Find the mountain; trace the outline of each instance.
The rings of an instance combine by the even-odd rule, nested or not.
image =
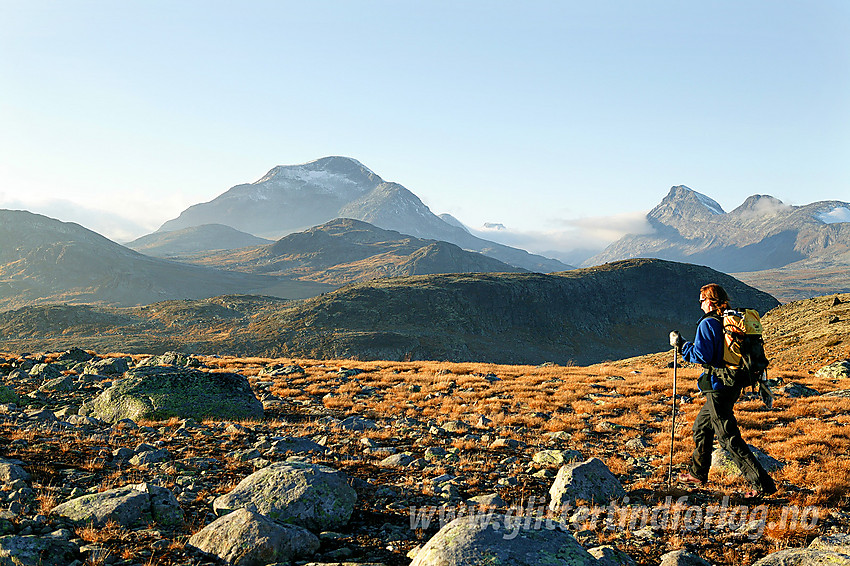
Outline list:
[[[264,275],[228,272],[210,268],[183,264],[150,257],[131,250],[77,224],[64,222],[24,211],[0,210],[0,309],[8,309],[30,304],[57,302],[133,305],[178,298],[195,299],[224,294],[253,292],[292,298],[300,298],[320,293],[329,287],[307,282],[292,282]]]
[[[261,297],[220,297],[198,301],[172,301],[128,309],[107,309],[84,306],[60,308],[53,316],[64,316],[62,330],[46,321],[45,306],[0,313],[0,338],[7,350],[40,350],[75,346],[111,351],[160,353],[168,349],[210,354],[402,360],[413,359],[529,364],[547,362],[585,364],[667,350],[669,330],[677,329],[690,338],[701,315],[697,303],[699,288],[707,282],[718,282],[728,290],[734,305],[753,307],[763,313],[780,304],[774,298],[710,268],[658,260],[632,260],[551,275],[532,273],[427,275],[398,278],[382,278],[352,285],[305,301],[283,302]]]
[[[326,157],[306,164],[276,167],[256,183],[237,185],[210,202],[194,205],[181,213],[178,218],[166,222],[159,231],[171,231],[211,223],[223,224],[259,236],[276,238],[339,218],[351,218],[368,222],[382,228],[422,238],[450,242],[466,250],[476,251],[514,266],[533,271],[550,272],[572,269],[567,264],[473,236],[465,228],[446,221],[433,213],[417,196],[399,184],[386,182],[356,160],[343,157]]]
[[[487,272],[518,272],[523,270],[478,253],[466,251],[455,245],[441,241],[419,239],[393,230],[385,230],[362,221],[351,219],[336,219],[320,226],[286,236],[271,245],[197,255],[183,260],[224,269],[277,275],[337,285],[383,277],[446,273]]]
[[[784,275],[775,288],[759,287],[779,293],[791,279],[807,277],[804,272],[815,269],[825,272],[835,271],[845,273],[850,264],[850,203],[839,201],[823,201],[801,206],[787,205],[769,195],[751,195],[739,207],[728,213],[712,199],[684,186],[674,186],[662,202],[646,215],[653,230],[650,234],[628,235],[613,243],[584,264],[593,265],[633,257],[652,257],[706,265],[723,272],[740,274],[783,269]],[[841,292],[850,290],[845,275],[843,284],[836,275],[829,280],[836,284],[827,290],[810,288],[810,291]],[[782,297],[793,300],[803,297]]]
[[[219,250],[227,250],[267,244],[272,242],[221,224],[206,224],[173,231],[152,233],[125,244],[129,248],[149,256],[158,257],[177,257]]]

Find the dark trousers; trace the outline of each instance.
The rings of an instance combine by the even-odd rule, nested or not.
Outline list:
[[[733,407],[741,392],[741,387],[726,387],[722,389],[705,393],[706,401],[696,417],[693,426],[693,435],[695,443],[695,449],[691,458],[690,471],[693,475],[703,481],[707,481],[713,449],[713,442],[716,437],[722,448],[726,450],[753,488],[766,493],[772,493],[776,491],[775,483],[758,461],[742,438],[736,419],[733,412]]]

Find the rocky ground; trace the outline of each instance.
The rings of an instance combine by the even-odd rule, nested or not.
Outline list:
[[[427,564],[434,547],[449,547],[437,537],[442,523],[473,505],[490,505],[503,524],[486,532],[509,546],[547,529],[530,527],[514,540],[503,514],[523,516],[523,522],[564,522],[551,536],[570,532],[582,549],[595,549],[586,564],[685,564],[694,554],[713,564],[750,564],[781,549],[803,547],[818,539],[822,555],[849,550],[840,535],[850,528],[847,492],[850,403],[847,399],[850,367],[837,366],[834,374],[783,373],[776,382],[776,411],[758,414],[754,396],[742,401],[742,410],[761,416],[739,418],[767,450],[781,492],[763,502],[741,500],[742,481],[718,460],[710,488],[685,491],[681,485],[667,486],[671,394],[668,369],[599,367],[583,368],[377,362],[199,358],[170,354],[154,359],[73,351],[0,357],[0,485],[0,564],[210,565],[223,563],[227,545],[215,532],[261,530],[292,552],[256,562],[337,563]],[[133,370],[144,376],[181,375],[196,381],[211,373],[243,376],[264,412],[246,418],[252,400],[218,401],[210,408],[175,385],[147,394],[149,412],[114,397],[113,405],[136,413],[106,412],[93,401],[112,389],[117,379],[132,380]],[[677,502],[667,509],[693,519],[713,505],[747,505],[747,521],[708,526],[692,519],[689,528],[653,528],[633,519],[643,510],[662,509],[668,497]],[[674,459],[678,469],[688,456],[689,425],[700,404],[692,389],[696,369],[680,370],[678,418]],[[295,490],[308,473],[313,508],[284,511],[278,500]],[[606,508],[599,520],[563,511],[548,517],[548,503],[555,497],[577,510]],[[594,467],[590,491],[576,491],[579,462]],[[818,515],[780,524],[782,509],[814,510]],[[290,486],[278,493],[251,492],[251,477],[261,484]],[[234,412],[234,418],[204,416],[204,412]],[[687,554],[662,558],[675,549]]]

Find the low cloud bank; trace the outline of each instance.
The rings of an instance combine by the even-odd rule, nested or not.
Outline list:
[[[647,234],[654,231],[647,220],[645,211],[640,211],[607,216],[562,219],[551,221],[555,228],[547,230],[514,230],[508,225],[489,223],[480,228],[470,228],[470,232],[479,237],[526,250],[533,253],[555,258],[575,266],[601,251],[610,244],[627,234]]]

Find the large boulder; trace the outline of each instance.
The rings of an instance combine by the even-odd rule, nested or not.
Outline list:
[[[31,475],[19,465],[19,461],[7,460],[0,458],[0,483],[11,483],[17,480],[29,481]]]
[[[411,566],[477,566],[483,564],[503,564],[513,566],[536,566],[543,564],[550,566],[596,566],[597,560],[577,543],[571,534],[558,528],[550,529],[544,524],[537,529],[535,520],[530,521],[530,528],[524,528],[525,518],[512,516],[493,515],[487,520],[488,515],[472,515],[456,519],[445,526],[425,544],[412,561]]]
[[[711,566],[711,564],[697,555],[685,550],[676,550],[667,553],[661,556],[661,561],[659,566]]]
[[[790,548],[769,554],[753,564],[753,566],[850,566],[850,555],[827,550],[819,550],[807,548],[802,549],[796,548]]]
[[[112,423],[128,418],[135,421],[140,419],[165,420],[172,417],[202,419],[209,418],[239,420],[263,418],[262,404],[253,393],[246,378],[238,374],[205,372],[189,368],[156,366],[140,368],[127,372],[124,378],[115,382],[95,399],[82,405],[78,413]]]
[[[142,484],[130,485],[98,493],[84,495],[61,504],[52,509],[51,514],[66,518],[73,522],[83,524],[91,524],[100,528],[110,521],[114,521],[120,525],[126,527],[145,525],[153,521],[167,527],[180,525],[183,521],[183,514],[178,502],[170,490],[150,484]]]
[[[11,535],[0,537],[0,566],[66,566],[74,562],[79,556],[79,547],[74,543],[57,538],[30,536],[16,536]]]
[[[549,508],[556,512],[563,506],[568,504],[574,506],[577,502],[581,501],[598,505],[606,505],[612,500],[623,498],[626,494],[622,485],[599,458],[591,458],[586,461],[564,465],[560,468],[550,491],[551,500]]]
[[[331,530],[345,525],[352,514],[357,497],[353,488],[349,485],[348,478],[343,472],[324,466],[304,463],[290,462],[275,464],[259,470],[243,479],[232,491],[213,500],[213,509],[219,516],[237,509],[246,508],[283,523],[295,523],[313,530]]]
[[[815,376],[820,378],[829,379],[845,379],[850,378],[850,360],[841,360],[823,367],[816,371]]]
[[[315,553],[320,546],[319,539],[306,529],[293,525],[281,525],[255,512],[244,509],[239,509],[219,518],[190,537],[188,544],[207,554],[215,556],[226,562],[235,566],[261,566],[281,562],[289,563],[292,559],[309,556]]]
[[[718,448],[713,451],[712,456],[711,467],[725,475],[741,475],[741,471],[732,459],[728,451],[722,448]],[[768,455],[754,446],[748,445],[752,453],[767,472],[773,472],[783,468],[784,464]]]
[[[127,372],[129,368],[128,359],[121,357],[115,358],[93,359],[86,364],[83,373],[111,376],[117,376]]]

